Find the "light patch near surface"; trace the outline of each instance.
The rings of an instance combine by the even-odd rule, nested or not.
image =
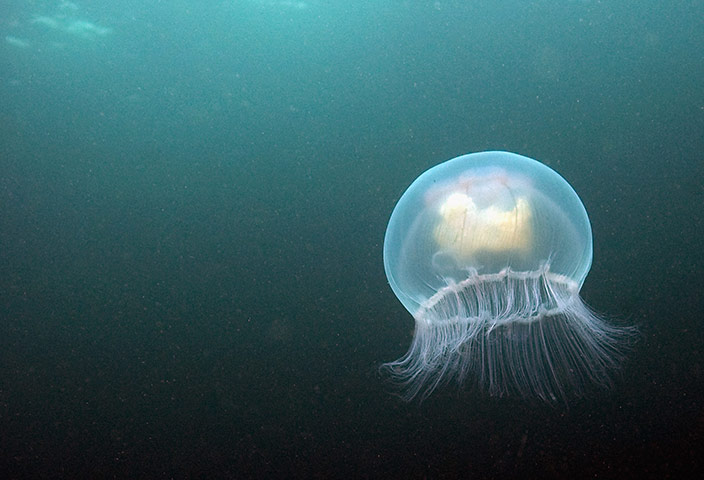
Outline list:
[[[9,35],[5,37],[5,42],[8,44],[18,48],[22,48],[25,49],[30,47],[31,45],[28,41],[17,37],[11,36],[9,36]]]

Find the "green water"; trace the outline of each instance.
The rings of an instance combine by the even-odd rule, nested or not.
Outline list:
[[[448,477],[476,478],[598,476],[661,478],[702,467],[704,388],[704,248],[704,82],[704,5],[694,0],[584,1],[366,1],[283,0],[70,2],[9,0],[0,18],[0,254],[0,470],[4,478],[37,478]],[[594,237],[594,264],[581,293],[592,307],[618,324],[637,324],[643,333],[614,388],[557,408],[514,399],[490,399],[472,386],[441,388],[423,404],[401,402],[378,373],[379,364],[401,357],[410,343],[414,321],[390,291],[382,266],[382,238],[395,201],[423,170],[458,155],[483,150],[509,150],[541,160],[567,178],[589,211]]]

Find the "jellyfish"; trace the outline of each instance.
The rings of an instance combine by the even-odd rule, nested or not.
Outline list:
[[[589,308],[578,295],[592,263],[592,231],[584,205],[570,185],[558,173],[538,161],[513,153],[494,151],[463,155],[430,168],[413,182],[399,200],[392,213],[384,238],[384,267],[391,289],[415,320],[413,340],[408,352],[401,358],[381,366],[400,387],[400,395],[407,400],[427,397],[441,384],[455,377],[460,384],[470,376],[491,396],[515,395],[551,403],[567,399],[571,394],[582,395],[593,385],[609,387],[636,332],[634,327],[612,325]]]

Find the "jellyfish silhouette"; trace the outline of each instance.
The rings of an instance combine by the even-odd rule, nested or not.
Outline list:
[[[636,329],[611,325],[588,308],[578,294],[592,263],[592,233],[586,210],[572,187],[555,171],[533,159],[507,152],[482,152],[458,157],[429,169],[410,185],[392,212],[384,239],[384,267],[392,290],[415,320],[414,337],[409,351],[400,359],[381,366],[399,384],[401,396],[407,400],[428,396],[439,385],[454,377],[461,383],[470,375],[492,396],[515,395],[552,402],[566,400],[569,395],[583,395],[590,385],[609,386]]]

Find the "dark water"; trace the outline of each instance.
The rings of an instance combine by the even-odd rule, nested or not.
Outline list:
[[[704,465],[704,248],[704,56],[704,6],[699,1],[365,1],[283,0],[68,2],[11,0],[2,7],[0,61],[0,468],[3,478],[463,477],[468,478],[543,477],[676,478]],[[406,352],[414,323],[387,286],[380,255],[386,223],[397,198],[422,170],[460,154],[489,149],[514,151],[544,161],[570,181],[589,211],[595,238],[594,265],[581,293],[590,305],[622,322],[639,324],[643,335],[612,392],[594,392],[562,409],[513,398],[491,399],[472,388],[445,387],[421,404],[399,402],[376,370]]]

